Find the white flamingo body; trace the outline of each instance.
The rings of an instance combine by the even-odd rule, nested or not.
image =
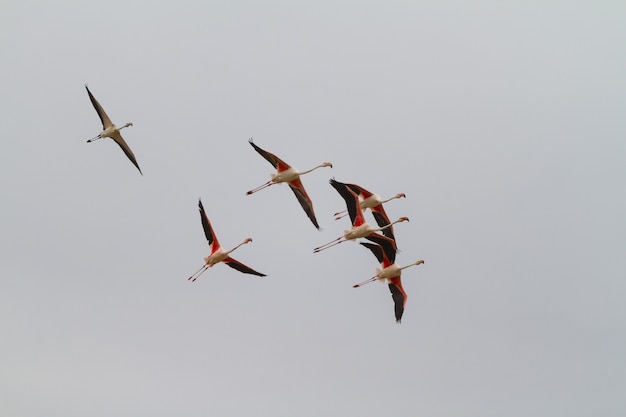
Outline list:
[[[274,183],[279,183],[290,182],[297,179],[302,175],[312,171],[312,170],[320,167],[323,165],[320,165],[308,171],[302,172],[299,171],[293,167],[289,167],[288,169],[271,174],[271,181]]]

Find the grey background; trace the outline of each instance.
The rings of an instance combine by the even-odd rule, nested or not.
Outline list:
[[[626,7],[623,2],[273,1],[163,2],[115,0],[104,3],[69,1],[4,1],[0,15],[1,74],[0,231],[0,411],[6,416],[242,416],[383,416],[622,416],[626,410],[625,211]],[[424,258],[426,264],[406,270],[402,280],[409,297],[402,325],[395,325],[389,289],[377,282],[357,290],[350,286],[373,275],[378,263],[367,250],[352,242],[315,255],[311,249],[340,235],[349,224],[331,217],[345,205],[328,183],[330,177],[359,184],[386,197],[403,191],[408,198],[387,204],[389,217],[409,216],[412,221],[396,225],[400,265]],[[273,169],[247,143],[249,137],[303,171],[326,160],[335,164],[302,177],[324,231],[316,231],[285,184],[246,197],[245,191],[267,181]],[[257,279],[218,264],[193,285],[185,280],[209,254],[196,209],[201,196],[221,243],[228,248],[251,236],[254,242],[237,250],[235,258],[270,276]],[[84,142],[100,132],[100,122],[84,90],[85,82],[116,124],[135,123],[123,132],[145,175],[141,176],[112,141]]]

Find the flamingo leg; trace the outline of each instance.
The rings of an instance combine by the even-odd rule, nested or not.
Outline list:
[[[203,265],[200,269],[193,273],[193,274],[187,279],[190,280],[193,282],[209,268],[209,266],[207,265]]]
[[[347,211],[342,212],[336,213],[335,214],[335,220],[338,220],[342,218],[347,216],[348,215]]]
[[[89,143],[102,138],[101,134],[98,135],[88,140],[87,139],[87,143]]]
[[[246,192],[247,196],[248,195],[261,190],[275,184],[277,184],[270,180],[264,184],[258,187]]]
[[[341,236],[332,241],[320,246],[316,248],[314,248],[314,254],[323,250],[339,244],[345,241],[345,237]]]
[[[366,284],[377,280],[379,278],[376,276],[373,277],[360,283],[353,285],[353,288],[357,288]]]

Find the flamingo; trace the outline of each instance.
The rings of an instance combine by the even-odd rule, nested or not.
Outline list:
[[[402,270],[417,265],[423,264],[424,260],[420,260],[402,267],[395,263],[396,250],[390,245],[388,241],[375,236],[371,236],[367,238],[376,243],[361,242],[362,245],[370,250],[381,264],[381,268],[377,268],[376,275],[369,279],[353,286],[354,289],[371,282],[378,280],[387,282],[394,302],[394,309],[396,322],[400,323],[408,297],[402,286],[401,277]]]
[[[383,204],[394,199],[405,198],[407,196],[403,193],[399,193],[389,198],[384,200],[377,194],[371,192],[356,184],[345,184],[350,188],[358,195],[360,202],[361,209],[364,211],[369,208],[379,226],[384,226],[390,223],[390,221],[383,207]],[[384,235],[394,239],[393,227],[382,230]],[[348,214],[346,209],[334,214],[336,220],[343,218]]]
[[[98,135],[86,141],[89,143],[102,138],[112,138],[120,147],[129,159],[138,169],[141,175],[143,175],[134,155],[132,151],[120,134],[120,130],[133,125],[130,121],[119,128],[114,124],[113,124],[101,105],[99,103],[92,94],[88,88],[87,84],[85,84],[90,100],[101,120],[103,127],[103,131]]]
[[[208,257],[204,258],[205,264],[197,271],[188,278],[188,280],[194,281],[209,268],[220,262],[224,263],[232,268],[244,273],[260,276],[267,276],[264,274],[256,271],[229,256],[234,251],[242,245],[252,242],[252,238],[247,238],[242,242],[233,248],[227,251],[221,247],[202,204],[201,200],[199,200],[199,208],[201,220],[205,235],[211,249],[211,253]]]
[[[262,149],[253,143],[252,137],[248,141],[254,149],[277,169],[277,173],[271,173],[271,180],[258,187],[246,192],[247,196],[248,195],[256,192],[275,184],[286,182],[294,193],[307,215],[317,229],[320,229],[314,213],[313,204],[304,187],[299,177],[322,167],[332,167],[332,163],[325,162],[311,169],[304,171],[299,171],[288,164],[273,154]]]
[[[314,253],[324,250],[349,240],[354,240],[360,238],[368,237],[378,231],[382,231],[391,227],[392,225],[400,222],[409,221],[408,217],[401,217],[397,220],[381,227],[375,228],[365,221],[363,213],[356,193],[346,184],[331,179],[330,183],[339,193],[344,199],[346,203],[348,212],[352,222],[352,228],[349,230],[345,230],[343,235],[329,242],[314,249]],[[392,243],[395,250],[395,241],[387,236],[383,236]]]

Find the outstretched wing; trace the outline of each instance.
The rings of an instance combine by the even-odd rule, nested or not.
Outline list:
[[[120,133],[118,132],[112,136],[112,138],[120,147],[128,158],[136,167],[142,175],[143,175],[141,170],[132,151],[125,141],[122,137]]]
[[[390,221],[384,209],[382,204],[380,204],[371,208],[372,214],[380,228],[389,225]],[[391,226],[382,230],[383,234],[388,237],[395,240],[395,238],[393,230],[393,226]]]
[[[266,151],[254,144],[252,139],[250,137],[249,142],[254,149],[269,162],[280,172],[286,170],[290,168],[290,165],[285,162],[279,158],[275,155],[267,151]]]
[[[382,264],[384,260],[384,256],[383,251],[380,245],[366,242],[360,242],[361,245],[369,249],[374,255],[377,258],[378,262]]]
[[[401,282],[400,277],[390,279],[390,283],[388,285],[391,292],[394,303],[394,308],[395,316],[397,323],[400,323],[404,310],[407,299],[407,295],[402,286]]]
[[[88,88],[87,84],[86,83],[85,87],[87,90],[90,100],[92,104],[99,116],[103,126],[103,130],[113,125],[113,124],[106,113],[102,107],[92,94]]]
[[[358,198],[358,196],[345,184],[338,181],[337,182],[334,178],[330,180],[331,187],[332,185],[342,197],[344,200],[353,226],[359,226],[365,222]]]
[[[356,184],[346,184],[348,187],[352,189],[355,193],[356,194],[363,199],[365,199],[373,195],[371,192]]]
[[[244,273],[250,274],[262,277],[266,275],[257,271],[256,271],[236,260],[231,257],[228,257],[221,262],[223,262],[230,267]]]
[[[395,262],[397,248],[394,240],[386,236],[381,235],[377,233],[372,233],[364,238],[369,240],[379,245],[383,253],[384,257],[384,261],[380,261],[383,265],[383,269]]]
[[[307,215],[314,225],[318,230],[321,229],[316,219],[313,207],[312,201],[306,192],[299,178],[289,182],[288,184],[303,208]]]
[[[202,203],[200,199],[198,204],[201,218],[202,225],[205,235],[209,245],[210,245],[212,254],[220,246],[204,208]]]

